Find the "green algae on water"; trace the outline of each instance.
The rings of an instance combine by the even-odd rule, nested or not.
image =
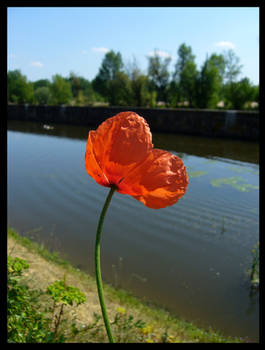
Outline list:
[[[259,170],[255,170],[251,168],[241,167],[232,167],[230,166],[226,168],[234,172],[239,173],[250,173],[254,175],[259,175]]]
[[[192,172],[188,172],[189,179],[190,178],[198,177],[204,175],[208,174],[207,173],[206,171],[190,171]]]
[[[234,177],[224,178],[212,179],[210,183],[211,183],[212,186],[216,187],[220,187],[223,185],[228,185],[242,192],[248,192],[254,189],[258,190],[259,188],[259,186],[254,185],[246,183],[244,183],[244,179],[238,176],[236,176]]]

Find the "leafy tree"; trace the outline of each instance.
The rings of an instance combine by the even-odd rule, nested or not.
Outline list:
[[[178,52],[178,59],[175,67],[175,71],[173,76],[175,80],[179,87],[180,96],[182,101],[188,100],[190,106],[193,106],[196,95],[196,82],[198,74],[195,61],[195,57],[192,53],[192,48],[184,43],[179,46]]]
[[[180,92],[180,96],[182,96],[182,100],[187,100],[189,104],[189,106],[193,106],[196,95],[196,89],[195,91],[197,77],[198,73],[196,68],[196,64],[193,62],[187,62],[182,71],[180,74],[180,80],[179,84]]]
[[[91,84],[84,90],[83,94],[85,101],[86,104],[93,105],[94,103],[98,103],[105,102],[105,100],[103,96],[96,92],[93,88]]]
[[[85,93],[86,90],[89,89],[93,89],[92,87],[92,83],[88,80],[80,76],[79,78],[80,82],[80,86],[81,90]]]
[[[225,96],[227,107],[233,109],[239,110],[244,109],[246,103],[254,100],[255,88],[254,90],[248,78],[244,78],[237,82],[233,82],[227,85],[226,84],[225,92]]]
[[[72,92],[70,83],[65,79],[61,76],[57,74],[52,77],[52,83],[50,88],[52,95],[52,99],[53,103],[60,105],[69,103],[71,98],[72,98]]]
[[[259,102],[259,85],[255,85],[257,86],[253,86],[253,101],[258,102]]]
[[[50,103],[52,98],[51,93],[49,88],[45,86],[44,86],[37,88],[34,92],[34,99],[36,103],[42,105],[46,105]]]
[[[108,52],[105,55],[98,73],[94,80],[92,82],[93,89],[104,97],[109,98],[111,93],[109,83],[116,78],[117,73],[121,72],[123,65],[121,54],[118,52],[116,53],[112,50]]]
[[[149,90],[149,81],[148,76],[144,75],[144,74],[140,69],[137,63],[135,58],[134,61],[130,63],[125,67],[126,73],[128,76],[130,80],[131,85],[132,101],[132,105],[134,106],[143,107],[153,104],[151,103],[152,99],[152,94]]]
[[[239,102],[243,97],[246,91],[241,93],[239,90],[240,85],[244,90],[249,83],[243,84],[237,84],[237,79],[241,72],[242,66],[240,64],[240,60],[233,50],[230,49],[224,53],[225,61],[225,85],[223,89],[224,91],[224,96],[225,104],[226,108],[241,109],[243,106],[241,102]],[[241,97],[238,96],[241,95]]]
[[[179,46],[178,51],[178,59],[175,68],[174,78],[176,78],[178,82],[179,80],[180,82],[180,75],[183,70],[188,62],[195,62],[195,55],[193,55],[192,50],[192,48],[184,43],[183,43]]]
[[[69,76],[68,80],[71,85],[72,93],[75,100],[75,105],[83,105],[92,104],[96,102],[104,102],[104,98],[93,89],[92,84],[90,81],[81,76],[76,75],[74,72],[70,72],[70,76]]]
[[[171,60],[171,57],[161,58],[156,50],[154,56],[152,56],[148,57],[148,75],[150,80],[151,86],[151,90],[155,90],[157,93],[157,99],[161,101],[165,101],[167,103],[168,99],[167,95],[167,91],[169,82],[170,74],[168,70],[168,67]]]
[[[132,60],[127,62],[125,66],[124,64],[124,70],[128,76],[131,81],[135,79],[138,76],[142,74],[143,74],[135,57],[133,55],[133,59]]]
[[[41,87],[47,87],[49,88],[51,84],[51,82],[47,79],[41,79],[39,80],[38,80],[34,82],[33,83],[34,91]]]
[[[171,108],[178,107],[178,103],[180,100],[180,91],[178,83],[174,80],[172,80],[169,85],[168,92],[168,101],[169,105]]]
[[[131,85],[133,100],[133,104],[134,106],[143,107],[150,105],[151,105],[152,95],[152,94],[149,90],[148,86],[149,86],[148,78],[145,74],[140,74],[140,75],[133,77],[135,78],[131,81]]]
[[[122,72],[117,72],[115,75],[114,79],[110,80],[109,83],[109,101],[111,105],[122,106],[128,106],[132,104],[132,93],[130,81],[126,73]]]
[[[22,75],[20,71],[21,70],[16,70],[12,71],[9,71],[8,74],[8,90],[7,88],[8,96],[8,101],[15,103],[21,104],[26,103],[32,103],[34,98],[33,91],[33,84],[27,81],[27,80],[26,76]]]
[[[225,65],[225,77],[226,83],[230,84],[231,83],[236,81],[240,73],[241,73],[242,65],[239,64],[240,60],[238,56],[237,57],[232,48],[224,53]]]
[[[246,102],[259,102],[259,86],[253,86],[247,78],[238,81],[242,66],[239,59],[232,50],[225,51],[221,56],[215,53],[207,58],[198,72],[195,61],[195,57],[190,46],[183,43],[178,48],[178,56],[171,82],[169,68],[171,58],[162,58],[156,49],[154,56],[148,58],[148,75],[144,74],[138,66],[135,59],[131,66],[124,67],[120,52],[110,51],[105,55],[98,73],[93,81],[89,81],[71,71],[68,79],[58,75],[53,76],[52,81],[41,79],[30,83],[25,76],[21,74],[20,70],[8,71],[8,84],[7,89],[9,102],[21,104],[26,103],[49,104],[66,104],[70,102],[76,105],[93,105],[97,102],[108,102],[112,105],[150,107],[155,107],[157,101],[164,101],[168,107],[178,107],[180,102],[188,102],[190,107],[209,108],[216,108],[217,103],[222,99],[225,103],[225,108],[241,109],[246,107]]]
[[[72,94],[74,98],[76,98],[81,90],[81,84],[80,77],[77,76],[74,72],[70,72],[70,76],[68,80],[71,85]]]
[[[196,87],[197,95],[197,101],[196,105],[201,108],[216,108],[217,103],[220,99],[220,95],[224,76],[225,66],[225,61],[223,55],[212,54],[209,59],[207,57],[203,65],[197,81],[197,89]]]

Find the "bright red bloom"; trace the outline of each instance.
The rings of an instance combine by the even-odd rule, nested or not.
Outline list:
[[[185,193],[189,182],[185,167],[182,160],[178,157],[166,151],[153,148],[152,137],[149,127],[145,119],[133,112],[122,112],[106,120],[94,131],[89,132],[86,149],[85,160],[85,164],[88,174],[96,180],[100,185],[108,187],[115,185],[119,193],[128,194],[132,196],[143,203],[148,207],[157,209],[172,205],[178,201]]]

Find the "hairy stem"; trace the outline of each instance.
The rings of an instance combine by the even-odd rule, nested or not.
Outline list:
[[[110,324],[107,313],[104,298],[103,291],[103,287],[101,275],[100,258],[100,242],[103,224],[104,222],[105,216],[111,200],[116,188],[115,186],[112,186],[109,192],[99,218],[98,226],[97,230],[95,246],[95,266],[96,280],[98,292],[99,299],[101,307],[102,314],[105,325],[106,330],[109,340],[110,343],[113,343],[114,341],[111,330]]]

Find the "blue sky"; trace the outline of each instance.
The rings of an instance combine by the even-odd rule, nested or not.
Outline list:
[[[255,84],[259,84],[259,7],[253,7],[160,7],[56,7],[9,7],[8,12],[8,70],[20,69],[30,81],[47,78],[51,79],[53,75],[58,74],[68,78],[70,70],[87,79],[92,80],[97,74],[105,54],[109,50],[120,51],[124,64],[129,64],[135,58],[139,67],[143,72],[147,74],[148,58],[155,50],[163,57],[172,56],[170,71],[173,71],[178,56],[177,51],[179,46],[184,42],[191,47],[196,58],[197,67],[200,68],[206,58],[206,54],[219,53],[231,48],[240,59],[240,63],[243,65],[241,77],[247,77]]]

